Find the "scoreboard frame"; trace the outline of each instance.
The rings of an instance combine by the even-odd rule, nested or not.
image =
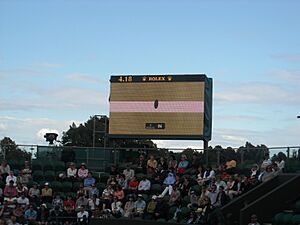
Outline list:
[[[126,135],[122,134],[110,134],[108,131],[108,137],[112,139],[146,139],[169,140],[202,140],[207,142],[211,140],[212,132],[212,110],[213,88],[213,82],[212,78],[208,78],[205,74],[170,74],[166,75],[112,75],[110,79],[110,83],[144,83],[167,82],[204,82],[204,108],[203,135],[166,135],[158,134],[160,135],[138,134],[130,134]]]

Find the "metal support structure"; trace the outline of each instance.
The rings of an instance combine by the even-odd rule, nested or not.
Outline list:
[[[203,146],[206,158],[206,165],[207,167],[209,162],[208,149],[208,141],[207,140],[203,140]]]
[[[105,149],[107,142],[107,121],[108,119],[106,115],[94,115],[93,118],[93,142],[92,147],[95,148],[96,137],[96,133],[104,133],[104,139],[103,143],[104,142],[103,146]],[[105,119],[105,123],[104,130],[98,131],[96,129],[96,118],[98,117],[103,118]]]

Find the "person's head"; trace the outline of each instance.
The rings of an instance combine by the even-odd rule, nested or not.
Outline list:
[[[149,158],[152,160],[154,160],[154,156],[152,155],[151,154]]]
[[[72,162],[71,161],[70,166],[72,169],[75,168],[75,163]]]
[[[202,204],[200,205],[206,206],[210,205],[210,200],[208,196],[204,196],[202,200]]]
[[[134,177],[133,175],[132,180],[132,181],[136,181],[137,180],[135,175]]]
[[[80,211],[83,212],[84,210],[84,206],[82,204],[80,207]]]
[[[29,210],[32,211],[33,211],[33,205],[30,204],[29,206]]]
[[[10,176],[14,176],[14,174],[13,170],[10,170],[9,174]]]
[[[117,197],[113,197],[113,201],[116,202],[118,201],[118,198]]]
[[[133,196],[131,194],[128,198],[128,199],[131,203],[133,200]]]
[[[175,160],[176,159],[174,155],[171,155],[169,156],[170,160]]]
[[[127,164],[126,167],[127,171],[131,170],[130,169],[130,164]]]
[[[256,214],[252,214],[250,218],[252,224],[253,222],[254,224],[257,223],[257,215]]]
[[[90,172],[88,172],[88,177],[91,178],[92,178],[92,173]]]
[[[266,167],[266,172],[272,172],[273,168],[272,169],[272,165],[270,165]]]
[[[137,199],[138,201],[142,201],[143,200],[143,196],[140,194],[138,194]]]
[[[214,184],[212,185],[211,186],[211,192],[215,192],[217,188],[218,187]]]
[[[144,160],[144,155],[142,153],[139,157],[139,160],[142,161]]]
[[[14,181],[12,180],[9,181],[9,186],[14,186]]]
[[[221,186],[219,186],[219,192],[224,192],[224,188],[221,184]]]
[[[181,155],[181,160],[183,161],[187,160],[187,156],[184,154]]]
[[[85,163],[81,163],[80,169],[81,168],[82,169],[86,169],[86,167]]]
[[[47,181],[44,186],[47,190],[49,187],[49,183]]]

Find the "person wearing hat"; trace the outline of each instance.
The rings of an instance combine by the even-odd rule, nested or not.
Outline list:
[[[89,170],[87,169],[85,163],[81,163],[81,165],[79,169],[78,168],[78,172],[77,176],[78,174],[78,179],[80,180],[84,180],[88,175]]]
[[[43,202],[50,203],[52,202],[52,198],[53,194],[52,188],[49,187],[49,183],[47,182],[46,182],[43,189],[42,190],[41,197]]]
[[[142,195],[140,194],[138,194],[137,199],[134,205],[134,216],[139,217],[143,217],[145,208],[146,206],[146,202],[144,200]]]

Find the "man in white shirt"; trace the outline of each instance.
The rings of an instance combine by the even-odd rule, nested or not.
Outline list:
[[[22,206],[23,209],[27,207],[26,206],[30,205],[29,204],[29,200],[25,195],[23,192],[19,198],[17,198],[17,203]]]
[[[75,180],[77,176],[77,168],[76,168],[74,163],[72,163],[74,162],[70,163],[69,168],[67,170],[67,178],[71,180]]]
[[[14,172],[12,170],[8,173],[10,174],[6,177],[6,185],[9,185],[9,183],[11,180],[14,181],[14,185],[16,185],[17,178],[18,177],[14,176]]]
[[[147,177],[143,177],[139,184],[138,189],[139,192],[148,192],[150,190],[151,186],[151,182],[147,179],[145,178]]]
[[[86,225],[88,224],[88,220],[89,214],[86,210],[85,212],[83,205],[82,207],[81,205],[80,210],[77,214],[77,220],[78,224],[82,225]]]
[[[130,168],[130,165],[127,165],[127,168],[123,171],[124,177],[125,175],[125,180],[128,182],[129,181],[133,178],[135,174],[134,170]]]

